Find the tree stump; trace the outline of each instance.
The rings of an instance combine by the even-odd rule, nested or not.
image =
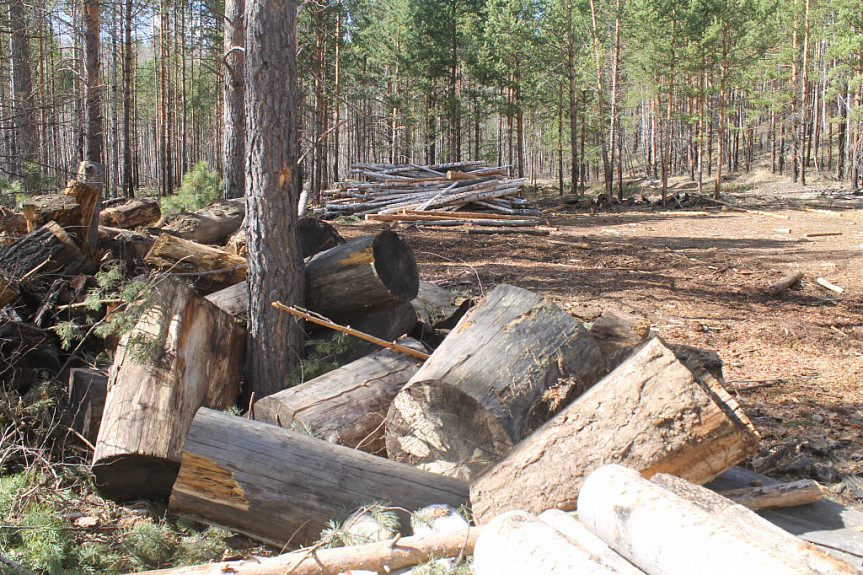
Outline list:
[[[706,370],[699,366],[687,367],[657,338],[653,338],[620,366],[526,439],[472,484],[472,501],[474,516],[478,522],[488,521],[498,513],[516,508],[535,513],[550,508],[573,510],[584,479],[593,470],[608,463],[619,463],[637,469],[647,476],[657,473],[673,473],[697,483],[706,482],[755,453],[758,443],[758,434],[737,403]]]
[[[299,431],[307,431],[324,440],[385,457],[384,423],[389,406],[398,392],[418,369],[421,362],[411,356],[387,350],[380,350],[302,384],[263,398],[254,404],[254,416],[256,420]],[[404,345],[420,346],[419,342],[410,339],[399,342]]]
[[[469,478],[494,461],[521,439],[527,416],[547,387],[564,377],[573,379],[583,392],[603,374],[599,348],[583,325],[553,304],[534,293],[508,285],[498,285],[482,302],[467,313],[394,401],[388,414],[386,440],[389,457],[434,472]]]
[[[305,265],[306,287],[306,307],[338,323],[344,323],[359,316],[409,302],[417,295],[419,280],[416,262],[412,251],[406,242],[393,232],[386,230],[374,235],[364,236],[316,255]]]
[[[156,223],[161,217],[159,202],[154,199],[145,198],[130,201],[124,204],[107,208],[101,211],[99,217],[99,223],[103,226],[125,229],[132,229]]]
[[[464,482],[424,472],[414,468],[274,426],[202,408],[195,417],[184,446],[180,471],[171,496],[170,507],[173,511],[200,521],[221,525],[277,547],[306,544],[316,539],[325,525],[337,512],[373,501],[385,500],[398,507],[412,511],[436,502],[458,507],[467,500],[467,487]]]
[[[202,406],[224,409],[233,405],[238,393],[245,348],[245,329],[232,318],[178,282],[166,279],[159,282],[152,291],[153,305],[138,321],[132,331],[122,338],[109,373],[108,394],[93,460],[93,470],[97,485],[105,493],[121,500],[131,498],[163,498],[168,496],[179,466],[181,449],[196,410]]]
[[[245,279],[247,268],[246,259],[216,248],[175,237],[169,234],[162,234],[155,242],[145,258],[145,263],[163,271],[174,274],[182,274],[193,281],[197,289],[204,293],[211,293],[239,283]]]

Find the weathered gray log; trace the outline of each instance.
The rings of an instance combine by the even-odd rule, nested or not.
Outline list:
[[[243,281],[207,295],[204,297],[209,301],[224,311],[234,316],[240,316],[248,312],[249,304],[249,289],[247,281]]]
[[[198,520],[218,524],[267,543],[281,547],[288,543],[301,545],[316,539],[328,520],[339,511],[377,500],[384,500],[404,509],[414,510],[437,502],[459,507],[467,500],[467,486],[464,482],[424,472],[414,468],[274,426],[202,408],[196,415],[183,448],[182,463],[170,500],[171,510]]]
[[[390,342],[396,341],[403,336],[411,333],[417,322],[416,314],[411,304],[403,303],[394,307],[374,312],[352,319],[349,323],[350,327],[359,331]],[[380,346],[372,342],[356,337],[350,337],[343,349],[333,355],[333,360],[342,363],[348,363],[380,350]],[[311,325],[311,321],[306,323],[306,330],[311,332],[311,341],[321,339],[331,338],[336,334],[335,330],[324,328],[319,331],[315,330],[317,326]]]
[[[821,500],[824,494],[824,489],[816,481],[805,479],[789,483],[784,483],[777,485],[742,488],[728,491],[723,491],[719,494],[753,511],[781,507],[791,507],[810,504]]]
[[[104,209],[99,213],[99,224],[105,226],[126,229],[132,229],[156,223],[161,217],[159,202],[155,199],[145,198],[130,201],[124,204]]]
[[[552,303],[529,291],[509,285],[499,285],[478,305],[468,312],[394,401],[387,416],[387,450],[390,458],[443,474],[469,478],[494,461],[521,439],[528,414],[547,388],[562,378],[571,378],[582,392],[603,374],[600,351],[592,337],[583,325]]]
[[[591,533],[574,517],[558,511],[561,516],[544,514],[538,518],[522,511],[511,511],[498,516],[486,525],[477,540],[474,552],[473,571],[476,575],[503,575],[587,573],[599,575],[644,575],[642,571],[609,548],[604,542]]]
[[[835,559],[774,526],[754,513],[715,494],[678,478],[669,478],[670,484],[676,485],[674,492],[643,478],[639,473],[618,465],[610,465],[596,470],[586,479],[578,499],[579,518],[586,526],[619,553],[646,572],[658,575],[692,574],[693,562],[697,560],[698,573],[724,575],[730,573],[837,574],[858,572],[849,565]],[[688,494],[681,497],[677,490]]]
[[[704,483],[755,453],[758,443],[758,434],[737,403],[706,370],[699,366],[686,366],[657,338],[653,338],[635,354],[520,444],[472,484],[472,509],[476,519],[482,523],[501,512],[517,508],[533,512],[554,508],[573,510],[584,479],[594,469],[609,463],[620,463],[641,471],[647,476],[662,472],[673,473],[698,483]]]
[[[80,434],[92,443],[96,442],[105,404],[107,393],[108,378],[107,374],[101,371],[88,368],[74,368],[70,370],[67,396],[69,403],[69,414],[71,418],[71,428]]]
[[[182,446],[196,410],[202,406],[224,409],[233,405],[238,393],[245,349],[245,329],[231,317],[178,282],[166,279],[156,284],[151,294],[153,305],[138,321],[131,333],[122,338],[109,373],[108,395],[93,459],[93,470],[97,485],[103,492],[118,499],[167,497],[179,467]]]
[[[604,363],[606,371],[610,371],[619,365],[641,345],[647,340],[650,334],[650,325],[647,320],[626,312],[612,309],[607,311],[599,318],[593,322],[590,331],[596,340],[602,353]]]
[[[301,432],[306,431],[330,442],[378,455],[385,455],[384,426],[387,411],[394,397],[418,369],[421,362],[411,356],[387,350],[380,350],[302,384],[263,398],[254,404],[254,419]],[[402,345],[422,346],[414,340],[406,339],[399,341]]]
[[[163,271],[174,274],[181,274],[194,282],[197,289],[204,293],[211,293],[239,283],[245,279],[247,262],[244,258],[219,249],[176,237],[169,234],[161,234],[145,257],[145,263]]]
[[[461,297],[446,289],[425,281],[420,281],[417,297],[410,303],[416,311],[418,319],[431,328],[440,329],[452,329],[461,318],[474,304],[472,299]]]
[[[245,198],[238,198],[218,201],[192,213],[183,213],[162,228],[165,233],[201,244],[221,244],[231,235],[239,229],[245,216]]]
[[[385,230],[375,235],[367,235],[316,255],[305,266],[306,286],[306,307],[338,323],[344,323],[359,316],[409,302],[416,297],[419,283],[418,271],[412,250],[405,241],[392,231]]]

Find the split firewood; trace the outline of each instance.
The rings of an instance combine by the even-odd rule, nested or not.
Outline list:
[[[230,236],[239,229],[245,216],[245,202],[243,198],[218,201],[192,213],[183,213],[161,229],[166,233],[201,244],[221,244]]]
[[[758,434],[737,403],[703,366],[683,364],[659,338],[654,338],[617,368],[521,443],[473,482],[471,498],[474,517],[484,523],[498,513],[515,508],[535,512],[550,508],[572,510],[585,477],[596,468],[609,463],[620,463],[638,470],[647,476],[660,472],[673,473],[697,483],[704,483],[755,453],[758,443]]]
[[[778,485],[744,488],[720,492],[719,494],[754,511],[762,509],[781,507],[789,507],[808,504],[817,502],[823,497],[824,491],[821,485],[814,481],[808,479]]]
[[[842,294],[845,289],[835,285],[823,278],[819,277],[816,279],[816,283],[820,286],[828,290],[838,294]]]
[[[102,418],[107,394],[108,376],[104,372],[88,368],[74,368],[70,370],[67,396],[69,403],[69,412],[71,419],[71,428],[80,434],[88,441],[93,444],[97,441],[98,433]]]
[[[537,294],[510,285],[499,285],[478,305],[468,312],[395,400],[387,416],[387,450],[390,458],[443,474],[469,478],[494,461],[521,439],[527,416],[548,386],[565,377],[573,379],[582,392],[603,374],[601,352],[592,337],[582,324]]]
[[[316,255],[305,265],[306,287],[306,307],[334,321],[343,323],[362,315],[411,301],[416,297],[419,283],[418,271],[413,252],[407,243],[394,232],[386,230],[374,235],[367,235]]]
[[[603,541],[588,531],[576,518],[562,512],[547,512],[537,517],[522,511],[510,511],[495,518],[485,526],[477,541],[474,551],[473,572],[477,575],[515,575],[549,573],[588,573],[598,575],[644,575],[644,573],[615,552]]]
[[[234,404],[238,393],[246,342],[245,329],[230,316],[180,283],[165,278],[154,286],[150,296],[154,304],[137,322],[133,330],[122,338],[109,373],[108,394],[93,460],[93,471],[97,485],[103,492],[121,500],[131,498],[164,498],[168,496],[179,466],[182,446],[195,413],[201,405],[223,410]]]
[[[175,512],[197,520],[221,525],[277,547],[309,543],[317,538],[328,520],[342,509],[349,509],[374,500],[384,500],[399,508],[413,510],[437,503],[458,507],[467,501],[467,485],[462,481],[428,473],[402,464],[281,428],[208,409],[202,407],[195,417],[184,445],[180,470],[168,505]]]
[[[710,574],[745,573],[822,574],[857,573],[851,566],[833,558],[785,532],[748,510],[725,500],[729,506],[736,508],[734,514],[721,511],[722,502],[714,511],[714,500],[723,498],[678,478],[670,478],[674,483],[682,485],[694,496],[682,496],[646,479],[635,471],[618,465],[610,465],[595,470],[585,481],[578,499],[578,515],[584,525],[627,559],[646,572],[657,575],[690,574],[696,560],[699,573]]]
[[[143,572],[137,575],[336,575],[353,572],[391,572],[423,563],[434,559],[469,556],[473,553],[476,541],[482,529],[475,527],[463,530],[391,539],[364,545],[318,549],[302,549],[274,557],[224,562]]]
[[[593,322],[590,331],[599,346],[603,359],[606,372],[611,371],[626,359],[642,344],[647,341],[651,332],[650,323],[645,319],[626,312],[611,309],[607,311],[599,318]]]
[[[191,279],[197,288],[205,293],[211,293],[245,280],[247,263],[245,258],[227,252],[223,250],[175,237],[169,234],[161,234],[145,257],[145,263],[167,273]]]
[[[770,286],[769,291],[770,295],[775,296],[779,295],[783,293],[793,286],[798,285],[804,276],[804,272],[794,272],[784,276],[779,280]]]
[[[385,455],[384,426],[387,411],[394,397],[420,367],[421,361],[411,356],[386,350],[380,350],[309,381],[266,397],[256,402],[253,411],[256,420],[295,430],[306,431],[330,442],[378,455]],[[422,346],[414,340],[405,339],[400,341],[402,345]]]
[[[162,217],[158,200],[147,198],[130,201],[121,205],[109,207],[101,211],[99,218],[100,225],[124,229],[133,229],[154,224]]]

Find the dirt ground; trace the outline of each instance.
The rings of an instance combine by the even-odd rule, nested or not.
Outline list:
[[[583,321],[590,322],[607,309],[616,308],[645,317],[666,341],[716,350],[723,360],[727,389],[736,396],[762,435],[760,454],[746,465],[780,479],[815,478],[846,502],[863,499],[863,431],[863,196],[853,196],[828,183],[806,188],[779,181],[763,182],[754,177],[738,183],[724,198],[751,211],[708,205],[674,210],[657,206],[583,210],[562,207],[556,196],[529,197],[533,205],[547,210],[549,236],[511,235],[477,236],[452,228],[424,228],[403,224],[392,226],[368,223],[337,224],[344,236],[351,237],[389,226],[404,236],[415,251],[421,279],[481,297],[497,284],[508,283],[541,293]],[[802,285],[774,298],[768,292],[770,285],[794,270],[805,273]],[[816,284],[819,277],[843,289],[841,295]],[[681,183],[676,186],[681,196],[693,185]],[[567,243],[589,243],[590,249],[571,247]],[[842,234],[805,237],[821,233]]]

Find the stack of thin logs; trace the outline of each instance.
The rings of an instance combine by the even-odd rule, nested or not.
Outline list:
[[[538,211],[527,207],[527,203],[520,195],[525,178],[512,179],[507,176],[509,166],[489,167],[483,161],[474,161],[424,166],[415,164],[354,164],[351,172],[366,181],[336,182],[336,188],[325,192],[328,199],[322,211],[324,219],[342,216],[364,216],[366,220],[415,222],[419,225],[452,226],[466,225],[516,227],[533,227],[542,223],[536,218]],[[466,207],[472,208],[470,212],[458,211]]]

